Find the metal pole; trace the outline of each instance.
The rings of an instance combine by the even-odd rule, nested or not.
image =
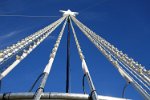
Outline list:
[[[88,94],[84,94],[70,93],[61,93],[47,92],[48,93],[43,93],[42,97],[41,95],[41,100],[50,100],[48,99],[55,100],[91,100],[88,98],[90,98]],[[0,94],[0,100],[33,100],[34,94],[34,93],[29,92],[31,93],[24,92],[26,93],[8,93]],[[114,97],[106,96],[98,95],[98,100],[128,100],[130,99],[126,99]]]
[[[70,21],[68,17],[68,29],[67,42],[67,58],[66,71],[66,93],[70,92],[69,91],[69,89],[70,81],[69,83],[70,71]]]

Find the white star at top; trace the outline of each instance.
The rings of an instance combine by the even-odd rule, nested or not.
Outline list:
[[[75,16],[79,14],[78,12],[72,12],[69,8],[67,11],[61,10],[59,11],[63,13],[63,15],[70,15]]]

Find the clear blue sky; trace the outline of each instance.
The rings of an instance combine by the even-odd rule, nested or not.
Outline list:
[[[65,9],[63,10],[71,9],[72,11],[76,11],[80,13],[77,17],[80,21],[104,38],[124,52],[146,67],[146,69],[150,69],[150,52],[149,54],[150,48],[150,5],[150,0],[84,0],[12,0],[0,0],[0,15],[8,14],[9,15],[13,15],[54,16],[59,16],[55,18],[35,18],[13,17],[0,17],[0,50],[12,44],[38,30],[55,21],[61,17],[60,9]],[[39,74],[43,71],[45,66],[48,62],[49,56],[59,33],[62,25],[56,30],[52,33],[50,37],[41,44],[25,59],[10,73],[2,80],[2,88],[1,92],[24,92],[28,91],[32,84],[36,79]],[[125,81],[118,72],[106,59],[90,41],[83,35],[79,29],[75,25],[76,32],[86,61],[98,94],[119,97],[121,97],[122,91]],[[66,57],[66,36],[67,32],[66,30],[63,37],[50,73],[48,80],[46,84],[45,91],[52,92],[65,92],[65,79]],[[83,73],[81,67],[81,62],[78,55],[73,36],[71,33],[71,92],[76,93],[82,93],[82,81]],[[125,97],[127,98],[131,98],[135,100],[143,100],[139,93],[131,86],[126,88]],[[89,94],[89,89],[86,81],[86,90]]]

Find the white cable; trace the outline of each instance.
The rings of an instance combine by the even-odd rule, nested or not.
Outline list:
[[[45,68],[44,71],[45,72],[49,74],[51,69],[51,67],[53,63],[55,56],[57,52],[57,50],[59,46],[62,36],[64,32],[64,29],[66,25],[68,17],[67,19],[66,17],[66,20],[59,35],[57,40],[55,44],[53,50],[52,48],[52,53],[50,54],[50,58],[48,63]]]
[[[91,91],[91,95],[93,100],[98,100],[98,97],[96,92],[95,87],[93,83],[92,79],[89,72],[86,62],[84,58],[84,54],[83,56],[82,51],[79,44],[75,31],[73,27],[71,19],[70,18],[70,22],[74,37],[77,48],[80,58],[82,62],[82,69],[87,78]]]
[[[68,17],[66,16],[67,17],[64,24],[63,25],[63,26],[59,35],[53,49],[52,48],[52,53],[50,54],[50,58],[48,63],[45,68],[43,72],[43,75],[40,85],[37,90],[34,96],[34,100],[40,100],[41,97],[46,83],[48,77],[53,63],[55,56],[57,52],[57,50],[59,46],[62,36],[64,32],[64,29],[66,25]]]
[[[30,46],[29,50],[24,52],[23,53],[21,57],[20,55],[20,57],[15,60],[17,61],[15,61],[8,67],[7,68],[7,69],[3,71],[0,75],[0,80],[5,77],[8,73],[18,65],[22,60],[34,50],[37,46],[51,34],[62,22],[64,20],[61,20],[61,22],[57,24],[57,25],[52,28],[52,30],[51,30],[45,35],[41,38],[39,39],[40,40],[33,44],[35,45],[31,46]]]
[[[119,61],[120,64],[123,65],[124,68],[126,68],[133,76],[139,80],[139,82],[141,82],[148,90],[150,90],[149,87],[146,84],[141,81],[141,79],[138,78],[138,77],[142,78],[139,74],[136,73],[135,71],[132,69],[129,66],[130,70],[126,66],[128,66],[128,65],[125,66],[123,63]],[[102,44],[98,42],[99,45],[101,45],[103,47],[103,49],[105,49],[107,52],[109,52],[109,54],[111,54],[112,56],[115,57],[115,59],[117,59],[118,62],[118,59],[113,55]],[[135,74],[132,73],[130,70],[132,70]],[[137,74],[135,75],[135,74]],[[138,75],[136,76],[136,75]],[[139,76],[137,77],[137,76]],[[146,81],[146,80],[144,82]]]
[[[9,47],[7,47],[7,49],[2,50],[0,53],[0,64],[1,64],[5,61],[10,58],[21,50],[23,49],[29,45],[41,36],[46,32],[47,32],[60,22],[65,19],[65,16],[63,17],[51,24],[40,30],[29,36],[24,39],[22,39],[21,43],[19,40],[18,43],[13,45]]]
[[[143,97],[147,99],[150,98],[150,96],[137,82],[133,79],[132,78],[127,72],[126,74],[126,71],[121,68],[123,67],[119,66],[118,62],[113,60],[111,57],[112,56],[109,56],[105,50],[100,46],[98,46],[96,41],[92,39],[93,38],[89,35],[88,35],[86,31],[79,26],[81,25],[78,25],[79,24],[75,21],[75,17],[73,20],[77,25],[81,30],[84,34],[85,32],[85,35],[89,38],[87,39],[91,40],[92,43],[96,45],[95,46],[102,52],[102,55],[103,53],[105,57],[106,56],[111,63],[117,68],[119,72],[127,81],[131,82],[136,89],[143,95]]]
[[[95,33],[85,26],[80,22],[77,20],[76,20],[80,25],[82,27],[86,30],[87,30],[88,34],[92,33],[96,36],[94,37],[95,39],[101,38],[102,39],[102,38],[95,34]],[[149,81],[150,79],[142,73],[144,75],[138,74],[138,76],[143,77],[141,79],[149,85],[150,84]],[[102,41],[105,43],[109,44],[110,45],[110,43],[109,43],[105,40],[103,40],[105,39],[101,40]],[[104,41],[105,41],[106,42],[104,42]],[[117,56],[117,55],[116,54],[116,56]],[[123,61],[123,63],[124,63],[124,62]],[[136,74],[137,74],[137,73],[136,72]],[[97,38],[97,37],[98,37],[98,38]]]

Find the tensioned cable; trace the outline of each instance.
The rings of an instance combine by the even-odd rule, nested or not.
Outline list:
[[[150,79],[144,75],[141,71],[143,71],[141,70],[142,69],[142,67],[139,67],[138,71],[139,71],[138,74],[137,74],[137,69],[135,70],[135,69],[132,69],[132,66],[129,65],[129,62],[125,62],[130,59],[126,58],[127,60],[126,61],[124,61],[124,58],[123,61],[122,60],[121,58],[119,58],[119,56],[115,53],[118,52],[117,48],[116,49],[117,51],[116,52],[114,52],[110,50],[110,48],[105,45],[105,43],[103,43],[104,46],[111,51],[113,54],[115,54],[116,57],[118,57],[118,59],[121,59],[121,62],[126,63],[126,64],[131,70],[134,71],[135,74],[137,74],[138,76],[141,76],[142,80],[144,80],[149,85],[150,84],[149,82],[150,82]],[[86,32],[93,37],[98,41],[98,43],[100,43],[101,44],[101,42],[103,40],[99,41],[100,38],[102,39],[102,38],[95,34],[93,31],[91,31],[90,29],[85,26],[84,26],[85,27],[85,30],[89,31],[89,32]],[[106,43],[107,41],[105,40]],[[104,42],[104,39],[103,39]],[[139,66],[140,66],[140,63]],[[136,70],[136,73],[135,73]],[[92,35],[92,34],[94,34]],[[113,46],[111,45],[113,47]],[[81,24],[81,23],[80,23]],[[93,35],[94,35],[94,36]],[[98,38],[99,38],[99,39]],[[110,44],[109,45],[110,45]],[[125,55],[124,55],[125,56]],[[130,66],[130,67],[129,66]]]
[[[129,71],[130,66],[128,69],[125,64],[124,66],[124,63],[123,63],[119,60],[111,53],[107,50],[109,49],[107,49],[102,45],[99,43],[100,46],[106,51],[115,59],[116,59],[117,63],[118,62],[128,71],[140,82],[149,90],[150,90],[148,86],[140,79],[134,74],[133,73],[130,69]],[[137,75],[138,75],[138,74],[137,73]]]
[[[148,86],[144,83],[143,82],[142,80],[138,78],[135,74],[131,73],[133,72],[129,70],[126,66],[127,65],[125,65],[119,60],[111,53],[107,50],[109,49],[106,49],[103,45],[98,42],[99,45],[106,51],[113,57],[115,58],[117,62],[118,62],[127,70],[140,82],[149,90],[150,90]],[[129,68],[130,68],[130,67],[129,66]]]
[[[17,42],[17,43],[10,46],[3,50],[1,50],[0,55],[1,53],[0,59],[1,57],[0,62],[4,60],[3,59],[7,58],[8,57],[12,54],[15,54],[13,53],[18,51],[18,49],[20,49],[26,45],[32,42],[39,37],[52,28],[53,28],[53,26],[60,22],[63,18],[60,18],[60,19],[51,24],[40,30],[34,33],[29,36],[28,36],[20,41]]]
[[[38,31],[25,38],[20,41],[17,42],[17,43],[10,46],[0,52],[0,64],[4,63],[6,61],[21,50],[28,46],[29,45],[45,33],[51,31],[49,30],[54,29],[52,28],[64,19],[64,17],[61,18],[53,23]]]
[[[15,61],[9,66],[7,66],[9,67],[5,69],[7,70],[5,70],[1,73],[0,74],[0,80],[3,78],[13,69],[28,55],[43,41],[58,27],[64,19],[66,17],[63,17],[59,22],[58,24],[54,25],[53,26],[53,27],[49,32],[44,35],[36,42],[34,40],[34,45],[32,46],[31,44],[28,50],[24,50],[22,55],[21,56],[17,56]]]
[[[113,60],[111,56],[108,55],[104,49],[100,46],[98,46],[96,41],[92,39],[93,38],[89,35],[87,33],[84,29],[82,29],[80,25],[79,26],[75,19],[76,18],[72,17],[74,22],[76,23],[76,24],[81,30],[88,38],[94,45],[95,43],[95,45],[104,55],[105,56],[106,56],[111,63],[117,68],[119,72],[127,81],[131,82],[136,89],[142,94],[145,99],[146,97],[146,99],[150,97],[149,95],[137,82],[132,78],[131,77],[126,71],[122,69],[122,68],[118,63],[117,61]]]
[[[82,63],[82,69],[85,75],[86,75],[87,81],[88,81],[91,92],[90,97],[91,95],[92,100],[98,100],[98,98],[96,90],[93,82],[88,69],[86,62],[84,58],[84,54],[83,56],[82,51],[79,44],[75,31],[72,24],[71,18],[69,16],[70,22],[70,23],[74,37],[78,52]]]
[[[119,60],[111,53],[104,47],[100,44],[105,51],[107,52],[119,63],[129,72],[141,83],[149,90],[150,90],[148,86],[140,79],[134,74],[133,73],[130,69],[129,71],[130,66],[128,69],[125,64],[124,66],[124,63],[123,63]]]
[[[139,73],[136,72],[135,70],[132,69],[130,66],[127,65],[127,64],[121,61],[120,61],[120,59],[116,58],[116,56],[114,54],[110,53],[110,51],[106,48],[100,42],[97,42],[98,44],[101,45],[106,51],[109,52],[109,54],[111,54],[120,64],[123,65],[124,68],[127,69],[135,78],[139,80],[139,82],[141,82],[146,87],[148,88],[148,86],[146,84],[148,84],[149,85],[149,83],[147,83],[147,80],[145,80]],[[142,82],[141,79],[144,81],[145,83]],[[95,38],[93,37],[95,39]],[[131,69],[129,70],[129,69]],[[133,73],[135,73],[133,74]],[[140,77],[138,78],[138,77]],[[139,79],[139,78],[141,78]],[[136,74],[136,75],[135,75]],[[145,83],[146,83],[146,84]]]
[[[135,71],[131,69],[130,67],[127,68],[127,67],[126,67],[127,65],[125,65],[113,55],[112,55],[112,53],[109,52],[107,49],[108,52],[109,52],[109,54],[111,54],[112,56],[122,65],[123,65],[124,68],[125,68],[141,83],[149,90],[149,87],[144,83],[145,81],[143,82],[143,81],[141,81],[141,79],[137,78],[140,77],[141,78],[141,76],[139,74],[136,73],[136,75],[135,74],[134,75],[132,71],[134,71],[134,73],[135,73]],[[97,43],[103,47],[103,49],[105,49],[106,50],[106,48],[101,43],[97,42]],[[94,38],[96,40],[95,37],[91,37]],[[132,71],[128,70],[131,69]],[[88,34],[91,35],[87,32]],[[138,77],[136,75],[138,75]],[[128,68],[130,68],[128,69]]]
[[[134,70],[131,69],[130,66],[129,69],[126,66],[128,66],[128,65],[124,65],[124,63],[121,62],[120,60],[117,59],[112,53],[109,52],[108,49],[105,48],[100,42],[97,42],[99,45],[102,46],[103,49],[105,49],[109,54],[112,55],[124,68],[126,68],[126,70],[127,70],[141,83],[149,90],[149,87],[144,82],[146,82],[144,81],[144,82],[143,81],[141,81],[141,79],[138,78],[139,76],[141,78],[140,75],[135,72]],[[92,37],[93,39],[95,39],[95,41],[96,41],[95,37]],[[134,73],[136,73],[136,75],[131,72],[134,71]],[[129,70],[130,68],[132,71]],[[136,75],[138,75],[138,77]],[[88,32],[87,32],[88,33]],[[90,34],[89,35],[90,35]]]
[[[118,63],[116,60],[112,59],[112,57],[107,54],[105,50],[101,47],[99,47],[94,43],[99,50],[104,54],[104,57],[105,55],[107,59],[108,58],[111,63],[118,69],[119,73],[123,76],[126,81],[127,79],[127,82],[131,82],[136,89],[139,90],[140,94],[141,92],[144,97],[145,98],[149,98],[149,94],[144,90],[146,89],[144,89],[132,78],[131,77],[127,72],[123,69],[122,68]],[[93,42],[92,39],[91,41]]]
[[[65,17],[66,19],[64,23],[60,33],[57,39],[53,49],[52,48],[52,52],[51,52],[49,61],[45,68],[43,72],[44,74],[41,81],[40,85],[35,94],[34,99],[35,100],[40,100],[42,94],[47,80],[49,74],[51,70],[52,65],[55,58],[55,56],[57,52],[61,39],[63,35],[64,31],[67,21],[68,17],[67,16]]]
[[[84,28],[86,32],[87,31],[88,34],[91,35],[92,37],[95,38],[97,41],[98,39],[103,39],[97,35],[87,27],[85,26],[83,27],[82,25],[83,25],[82,23],[77,20],[81,27],[82,26],[82,28]],[[141,75],[140,74],[135,73],[135,71],[129,67],[132,71],[134,71],[135,74],[137,74],[139,77],[142,78],[142,80],[144,80],[144,82],[146,82],[147,84],[150,84],[150,83],[147,82],[147,80],[145,80],[145,76],[141,77]],[[96,42],[101,44],[100,42]],[[93,35],[91,35],[93,33]],[[93,35],[95,35],[94,37]],[[104,41],[104,38],[103,41]],[[144,77],[144,79],[143,78]],[[102,41],[102,40],[101,41]],[[106,41],[106,40],[105,40]],[[110,44],[109,45],[110,45]],[[123,62],[124,63],[124,62]],[[147,79],[147,78],[146,79]]]

